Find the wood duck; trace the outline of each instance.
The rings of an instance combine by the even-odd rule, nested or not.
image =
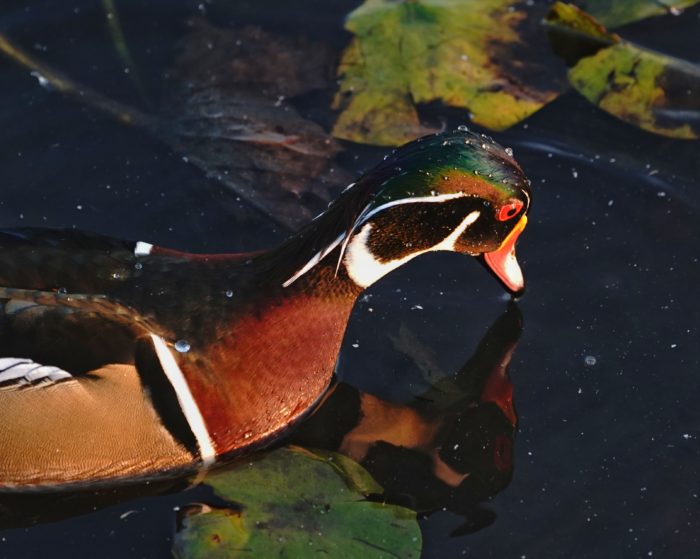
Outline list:
[[[268,444],[311,410],[329,386],[349,314],[361,291],[411,259],[429,251],[448,250],[477,256],[511,293],[521,293],[525,284],[515,256],[515,243],[526,224],[530,202],[529,183],[510,152],[487,137],[460,129],[419,139],[396,150],[342,193],[329,209],[279,247],[257,253],[204,255],[184,253],[143,242],[128,242],[88,233],[31,229],[0,231],[0,423],[0,487],[6,490],[40,486],[51,487],[178,474],[209,467],[214,461]]]

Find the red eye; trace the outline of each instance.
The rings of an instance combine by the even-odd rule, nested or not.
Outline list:
[[[523,203],[519,200],[513,199],[501,207],[497,212],[496,219],[500,221],[505,221],[510,219],[514,217],[519,213],[523,206]]]

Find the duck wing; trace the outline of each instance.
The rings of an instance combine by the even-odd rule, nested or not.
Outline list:
[[[0,229],[0,285],[34,290],[85,293],[112,294],[124,289],[138,277],[142,260],[154,248],[148,243],[118,240],[107,236],[71,230],[60,230],[25,228],[25,229]]]
[[[201,460],[201,453],[171,385],[165,377],[156,346],[160,337],[152,332],[148,321],[129,308],[104,296],[82,295],[65,296],[59,293],[7,288],[0,288],[0,425],[0,487],[6,489],[88,483],[117,478],[156,477],[164,472],[192,468]]]

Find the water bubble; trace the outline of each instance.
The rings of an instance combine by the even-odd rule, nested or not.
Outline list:
[[[227,298],[232,298],[234,293],[233,292],[233,291],[229,289],[229,290],[226,291],[225,294]]]
[[[458,131],[463,132],[469,132],[469,130],[467,126],[465,125],[459,125],[457,128]]]
[[[481,145],[482,149],[486,150],[488,147],[486,143],[482,143]]]
[[[61,287],[57,289],[57,293],[60,295],[66,295],[68,292],[67,288],[63,287]]]
[[[182,353],[186,353],[191,349],[191,345],[185,340],[182,339],[175,342],[174,347],[178,352]]]
[[[49,88],[51,85],[48,79],[45,77],[40,73],[36,71],[33,71],[29,74],[34,77],[38,80],[40,86],[45,88]]]
[[[587,366],[595,366],[597,362],[597,360],[595,356],[590,355],[586,355],[584,358],[584,364]]]
[[[514,153],[512,148],[508,147],[506,147],[504,151],[510,157],[512,157]]]
[[[141,262],[137,262],[134,264],[134,268],[137,270],[141,270],[143,268],[143,264]]]

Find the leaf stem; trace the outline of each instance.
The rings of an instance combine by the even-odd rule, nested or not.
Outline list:
[[[12,42],[6,35],[0,33],[0,51],[16,63],[30,70],[42,85],[50,86],[57,90],[107,114],[121,123],[138,126],[151,130],[156,128],[157,119],[130,106],[114,100],[88,87],[76,82],[59,72],[52,69],[36,59],[26,51]]]

